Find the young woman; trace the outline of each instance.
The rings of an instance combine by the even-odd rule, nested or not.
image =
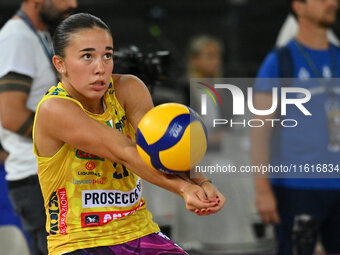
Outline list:
[[[223,207],[225,199],[205,177],[191,181],[182,179],[177,176],[158,173],[146,166],[139,156],[133,139],[138,122],[153,105],[149,92],[143,82],[131,75],[111,75],[113,67],[113,40],[108,27],[99,19],[89,14],[77,14],[71,16],[59,25],[54,36],[54,44],[55,54],[53,62],[61,80],[56,87],[52,87],[39,104],[36,115],[33,133],[35,154],[38,160],[40,182],[45,202],[47,218],[46,226],[49,233],[48,242],[49,254],[161,254],[186,254],[183,250],[159,233],[159,228],[153,221],[142,195],[141,178],[177,194],[183,198],[187,209],[199,215],[213,214]]]

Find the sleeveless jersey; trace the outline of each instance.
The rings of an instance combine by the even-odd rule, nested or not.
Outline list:
[[[37,156],[38,166],[38,175],[44,199],[47,218],[46,227],[48,234],[48,244],[49,254],[54,255],[73,251],[79,249],[120,244],[159,231],[157,224],[152,221],[152,215],[146,208],[146,203],[142,195],[142,179],[124,166],[78,149],[65,143],[53,157],[39,157],[34,145],[34,152]],[[120,132],[134,140],[134,129],[126,118],[125,112],[116,98],[112,80],[104,96],[104,101],[106,108],[104,114],[94,114],[84,109],[80,102],[72,98],[60,82],[56,87],[52,87],[39,103],[36,114],[38,116],[41,103],[51,98],[60,98],[73,101],[79,105],[87,115],[94,119],[120,131]],[[33,135],[35,127],[34,122]]]

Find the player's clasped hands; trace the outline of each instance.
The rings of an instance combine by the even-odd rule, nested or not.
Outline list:
[[[188,186],[184,191],[183,198],[186,204],[186,208],[190,211],[195,213],[200,216],[203,215],[208,215],[213,214],[217,212],[222,209],[224,205],[226,200],[224,196],[220,193],[214,185],[209,182],[205,182],[202,186],[192,184]]]

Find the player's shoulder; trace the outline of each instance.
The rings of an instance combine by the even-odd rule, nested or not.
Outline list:
[[[137,76],[131,75],[115,74],[111,76],[113,81],[115,94],[118,100],[123,107],[125,106],[127,102],[136,101],[142,101],[150,96],[148,88],[146,86],[142,80],[140,80]]]
[[[43,99],[39,104],[37,112],[39,112],[39,115],[44,115],[44,116],[48,115],[53,116],[61,116],[66,113],[70,114],[75,111],[79,111],[81,107],[80,103],[75,100],[65,100],[65,98],[61,97],[50,97],[46,98],[43,98]]]
[[[47,108],[47,110],[52,109],[62,109],[63,106],[67,107],[71,102],[72,106],[74,102],[75,104],[76,102],[79,106],[79,102],[78,102],[71,97],[63,87],[59,84],[56,86],[52,86],[44,96],[40,102],[39,105],[40,108]],[[69,100],[64,100],[67,99]]]
[[[146,86],[142,80],[141,80],[136,76],[128,74],[113,74],[112,77],[115,92],[117,96],[121,98],[129,97],[132,95],[136,95],[140,93],[148,93],[148,90]]]
[[[69,98],[72,98],[61,84],[59,82],[57,86],[53,86],[49,88],[48,92],[46,93],[44,97],[46,98],[51,97]]]
[[[145,84],[136,76],[129,74],[114,74],[113,73],[112,78],[114,85],[115,90],[122,89],[126,89],[135,88],[139,86],[145,86]]]

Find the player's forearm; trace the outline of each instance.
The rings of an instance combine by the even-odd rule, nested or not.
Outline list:
[[[209,180],[203,173],[197,172],[194,173],[194,176],[190,176],[190,171],[188,171],[188,172],[180,174],[179,176],[189,182],[191,182],[195,184],[199,185],[203,182]]]

